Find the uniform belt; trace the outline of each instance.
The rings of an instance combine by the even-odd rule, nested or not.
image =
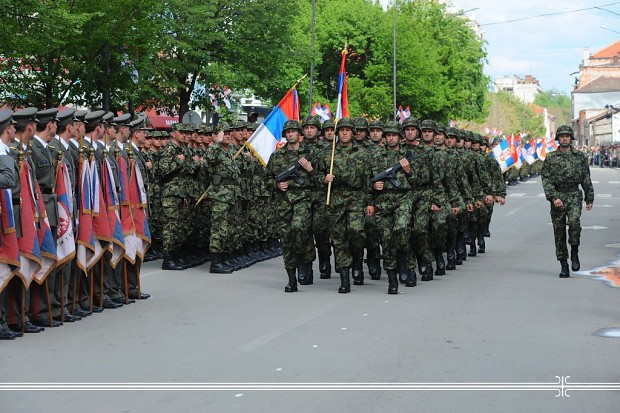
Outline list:
[[[429,189],[430,187],[431,186],[427,184],[425,185],[417,185],[413,186],[413,190],[415,191],[419,191]]]
[[[557,186],[555,187],[556,191],[561,192],[578,192],[579,190],[579,186],[577,185],[572,185],[570,186]]]
[[[334,185],[333,188],[344,191],[358,191],[362,189],[360,188],[353,187],[346,185]]]

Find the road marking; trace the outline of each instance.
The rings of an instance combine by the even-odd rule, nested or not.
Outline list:
[[[540,193],[536,196],[539,197],[545,197],[545,194],[544,193]]]
[[[598,181],[591,181],[593,185],[594,184],[598,184],[600,182]]]
[[[512,194],[508,194],[507,197],[522,197],[526,195],[526,193],[510,193]]]
[[[620,184],[620,181],[609,181],[609,184]]]
[[[612,196],[612,194],[597,194],[596,197],[599,198],[611,198]]]
[[[615,206],[612,205],[605,204],[603,205],[596,205],[597,208],[610,208]]]
[[[538,181],[536,180],[529,180],[525,182],[521,182],[524,183],[529,184],[538,183]]]
[[[606,229],[609,227],[605,227],[593,225],[593,226],[586,227],[582,227],[582,229],[591,229],[597,231],[595,230]]]

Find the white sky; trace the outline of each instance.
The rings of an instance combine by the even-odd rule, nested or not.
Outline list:
[[[484,39],[487,43],[488,63],[484,72],[492,78],[515,74],[523,78],[526,74],[530,74],[540,80],[541,87],[546,90],[556,89],[569,94],[572,89],[575,77],[570,73],[578,71],[583,58],[584,49],[588,48],[593,53],[620,40],[620,1],[608,0],[449,0],[445,2],[453,5],[455,11],[461,10],[466,11],[466,15],[480,24]],[[516,22],[493,25],[495,23],[543,14],[554,13],[594,7],[601,7],[582,11],[553,16],[547,16]],[[390,4],[391,0],[381,0],[382,4]],[[601,24],[619,33],[601,28]]]

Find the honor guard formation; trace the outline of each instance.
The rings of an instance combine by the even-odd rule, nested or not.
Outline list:
[[[162,259],[163,270],[181,270],[210,262],[208,272],[227,274],[282,254],[288,280],[285,293],[314,284],[313,262],[318,258],[319,279],[340,276],[339,293],[351,293],[351,284],[363,287],[366,275],[380,281],[383,270],[387,276],[387,294],[398,294],[399,283],[408,288],[458,269],[469,258],[485,253],[494,203],[505,204],[506,182],[498,162],[489,155],[489,148],[499,143],[473,132],[445,126],[432,120],[368,121],[364,118],[319,121],[319,117],[309,116],[302,122],[287,120],[281,133],[285,143],[271,155],[266,166],[245,144],[258,126],[251,122],[220,123],[217,129],[207,125],[175,124],[170,132],[147,129],[144,117],[118,116],[106,112],[27,108],[14,113],[10,110],[0,111],[0,188],[11,192],[10,202],[3,198],[2,209],[13,207],[11,217],[3,217],[2,247],[10,246],[11,232],[19,245],[19,261],[11,263],[16,276],[2,278],[0,339],[8,339],[73,322],[105,309],[114,309],[150,296],[140,290],[140,268],[143,261]],[[587,209],[591,208],[593,195],[586,158],[570,146],[572,130],[564,125],[557,130],[561,148],[546,161],[542,170],[544,190],[551,204],[561,278],[568,276],[565,222],[569,223],[572,269],[578,271],[579,219],[582,199],[579,184],[585,189]],[[45,234],[58,249],[55,263],[46,266]],[[63,262],[60,257],[67,230],[76,246]],[[124,234],[124,253],[116,254],[116,227]],[[109,233],[97,228],[105,211],[110,222]],[[85,196],[86,190],[100,185],[99,196]],[[89,238],[96,238],[95,247],[84,248]],[[35,257],[37,268],[33,270],[27,257]],[[67,188],[61,183],[66,170]]]

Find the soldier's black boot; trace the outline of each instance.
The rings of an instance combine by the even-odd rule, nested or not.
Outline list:
[[[456,249],[456,253],[455,264],[457,265],[461,265],[464,263],[462,262],[466,260],[466,249],[465,244],[462,233],[457,234]]]
[[[303,268],[302,273],[304,274],[304,278],[302,282],[301,276],[300,274],[299,284],[302,285],[312,285],[313,283],[313,271],[312,262],[309,263],[301,264],[300,269]]]
[[[352,277],[354,281],[354,285],[364,285],[363,260],[363,251],[353,254],[352,269]]]
[[[484,232],[484,228],[480,228],[478,232],[478,253],[485,253],[485,245]]]
[[[436,269],[434,274],[440,276],[445,275],[445,262],[443,257],[443,253],[441,248],[436,248],[435,251],[435,257],[437,269]]]
[[[348,267],[346,268],[340,268],[340,273],[341,285],[339,288],[338,292],[341,293],[349,293],[350,291],[350,282],[349,273],[349,269]]]
[[[231,271],[237,271],[243,268],[240,262],[236,257],[234,252],[232,253],[225,253],[223,257],[224,261],[224,264],[228,266],[229,267]]]
[[[397,255],[397,266],[398,276],[400,283],[405,284],[407,281],[409,276],[407,266],[407,257],[406,252],[398,252]]]
[[[477,250],[475,238],[470,241],[470,249],[468,255],[469,256],[473,257],[477,256]]]
[[[397,277],[396,270],[387,270],[388,284],[388,294],[397,294],[398,292],[398,282]]]
[[[579,271],[580,269],[580,263],[578,255],[578,246],[572,246],[571,249],[571,267],[572,271]]]
[[[301,264],[297,269],[298,275],[299,284],[302,285],[307,285],[308,274],[307,271],[305,264]]]
[[[369,249],[367,251],[367,263],[369,274],[372,280],[380,280],[381,275],[380,256],[380,249],[377,245],[377,248]]]
[[[232,268],[231,268],[224,262],[223,255],[219,253],[212,253],[212,259],[209,272],[212,273],[218,273],[229,274],[233,272]]]
[[[320,279],[331,279],[331,257],[330,250],[318,250],[319,267],[320,275]]]
[[[420,266],[420,274],[422,275],[421,280],[422,281],[429,281],[433,280],[433,268],[431,263],[427,263],[427,264],[423,266],[424,270],[422,270],[422,266]]]
[[[164,256],[162,264],[162,270],[181,270],[183,269],[175,258],[174,254],[169,253],[165,253]]]
[[[489,228],[490,224],[488,224],[485,226],[484,237],[491,237],[490,230]]]
[[[455,270],[456,268],[456,253],[454,248],[449,248],[447,254],[447,259],[446,270]]]
[[[408,271],[408,275],[405,286],[408,287],[413,287],[417,286],[417,275],[415,269],[416,268],[409,268]]]
[[[560,260],[561,266],[561,270],[559,274],[559,277],[562,278],[566,278],[570,277],[568,263],[566,259],[562,259],[564,260]]]
[[[287,273],[288,277],[288,284],[285,288],[285,292],[294,292],[298,291],[296,275],[296,268],[286,268]]]

